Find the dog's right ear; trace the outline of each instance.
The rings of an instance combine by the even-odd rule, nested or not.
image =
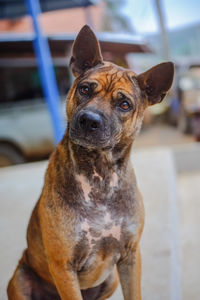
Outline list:
[[[73,44],[72,52],[72,56],[70,61],[70,65],[73,75],[76,77],[83,73],[87,70],[99,64],[103,64],[103,61],[100,48],[99,43],[94,33],[87,24],[80,31],[76,39]]]

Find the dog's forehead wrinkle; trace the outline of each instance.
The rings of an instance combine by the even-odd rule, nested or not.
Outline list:
[[[105,106],[110,102],[111,98],[114,101],[118,101],[120,97],[120,93],[126,97],[133,99],[134,102],[140,102],[139,99],[140,93],[139,95],[139,90],[136,79],[135,81],[132,77],[134,77],[134,73],[126,70],[122,70],[115,67],[113,67],[106,73],[101,73],[98,69],[94,72],[90,74],[89,78],[87,77],[82,80],[81,83],[95,84],[94,87],[94,91],[95,93],[92,99],[88,103],[88,105],[100,105],[105,104],[103,109],[110,115],[110,107]]]
[[[111,66],[111,67],[104,69],[103,68],[103,67],[96,70],[95,70],[89,74],[89,77],[84,77],[88,80],[86,81],[91,81],[89,80],[96,82],[102,81],[104,83],[104,87],[106,85],[110,85],[111,81],[113,83],[115,83],[119,81],[128,83],[127,82],[127,81],[131,83],[133,82],[132,80],[131,73],[133,77],[134,75],[134,73],[129,71],[125,69],[120,68],[116,66]]]

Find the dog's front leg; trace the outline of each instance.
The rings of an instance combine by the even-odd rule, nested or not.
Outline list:
[[[57,289],[60,296],[62,300],[82,300],[79,284],[76,272],[71,269],[72,268],[67,269],[66,264],[54,263],[50,263],[50,271],[55,283]]]
[[[140,250],[139,245],[135,250],[131,252],[127,258],[119,263],[117,267],[118,269],[119,276],[123,294],[125,300],[141,300],[141,261]]]

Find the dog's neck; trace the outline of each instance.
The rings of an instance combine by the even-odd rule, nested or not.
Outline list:
[[[63,139],[63,145],[68,153],[68,158],[75,169],[78,173],[87,175],[88,177],[95,172],[102,175],[108,172],[115,172],[118,170],[126,170],[128,165],[132,145],[132,141],[129,140],[129,144],[127,141],[120,142],[112,148],[108,149],[86,148],[74,143],[69,138],[68,132],[67,131]]]

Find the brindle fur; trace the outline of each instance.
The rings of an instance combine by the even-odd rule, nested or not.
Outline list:
[[[27,237],[28,245],[8,286],[8,300],[82,300],[102,300],[110,297],[117,287],[119,277],[125,300],[132,300],[141,299],[140,284],[141,269],[139,243],[144,223],[144,212],[142,200],[138,190],[134,173],[130,161],[130,153],[133,141],[140,128],[145,108],[150,104],[161,101],[171,85],[173,76],[173,65],[169,63],[159,65],[140,75],[107,62],[103,62],[98,43],[95,36],[88,26],[84,26],[74,43],[71,67],[76,78],[67,98],[67,109],[68,125],[65,135],[51,156],[45,177],[44,185],[41,196],[34,209],[28,226]],[[80,113],[88,112],[96,114],[102,123],[102,127],[94,132],[87,132],[84,128],[80,131]],[[131,103],[131,110],[126,112],[119,110],[119,104],[126,96]],[[79,86],[84,84],[91,87],[91,94],[86,97],[80,94]]]

